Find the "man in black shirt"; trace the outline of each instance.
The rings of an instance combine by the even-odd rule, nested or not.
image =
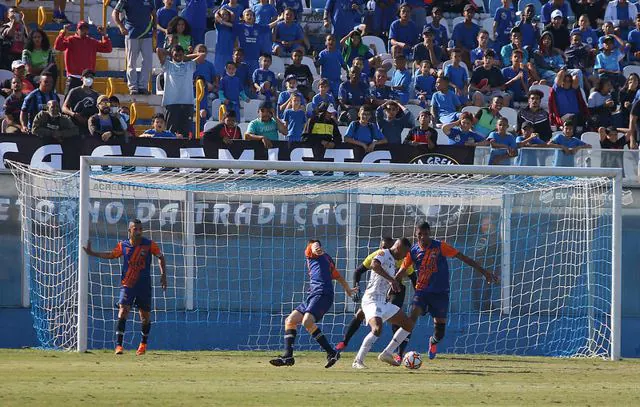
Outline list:
[[[292,74],[296,77],[298,85],[297,86],[298,91],[302,93],[305,99],[309,102],[313,97],[312,86],[313,80],[313,76],[310,68],[306,65],[302,64],[303,54],[302,50],[298,49],[292,53],[292,64],[286,67],[285,72],[285,78]]]
[[[436,68],[440,66],[442,58],[442,50],[440,47],[436,47],[434,41],[434,29],[427,25],[424,29],[422,34],[423,36],[423,41],[413,47],[413,57],[414,61],[421,61],[428,60],[431,62],[431,66]]]
[[[511,97],[508,93],[504,91],[505,85],[505,80],[500,69],[494,66],[495,51],[490,49],[485,52],[483,59],[483,64],[474,70],[470,82],[470,94],[473,94],[473,104],[480,107],[487,105],[495,96],[501,96],[505,106],[509,106]]]
[[[89,135],[88,121],[91,116],[98,113],[97,102],[99,95],[92,87],[95,73],[89,69],[85,69],[82,73],[82,86],[72,89],[68,94],[62,106],[62,112],[71,118],[78,127],[81,135]]]
[[[568,47],[570,43],[569,37],[570,33],[567,27],[564,22],[562,11],[558,10],[554,10],[551,14],[551,23],[546,26],[544,30],[550,32],[553,38],[553,46],[563,51],[564,52]]]
[[[517,133],[521,134],[522,127],[525,122],[529,122],[533,124],[533,133],[537,133],[543,141],[548,142],[552,136],[552,131],[549,119],[549,113],[541,107],[541,102],[544,96],[544,94],[539,90],[535,89],[528,92],[528,107],[519,110],[517,118]]]

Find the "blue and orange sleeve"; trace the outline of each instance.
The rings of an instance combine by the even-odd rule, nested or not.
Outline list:
[[[112,254],[113,258],[118,258],[122,256],[123,254],[122,247],[122,243],[120,242],[119,241],[115,248],[111,251],[111,256]]]
[[[442,242],[441,245],[441,254],[446,257],[455,257],[459,252],[459,251],[451,246],[444,242]]]
[[[341,277],[341,275],[335,266],[334,262],[331,259],[330,264],[331,278],[333,279],[337,279]]]
[[[401,268],[407,270],[413,265],[413,261],[410,254],[407,254],[401,266]]]
[[[158,257],[162,256],[162,252],[156,242],[152,241],[150,245],[150,253],[155,256]]]

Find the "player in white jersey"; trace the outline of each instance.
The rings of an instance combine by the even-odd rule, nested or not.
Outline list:
[[[407,238],[397,240],[390,249],[381,249],[373,260],[370,277],[362,299],[361,307],[365,315],[365,320],[372,330],[365,338],[352,365],[356,369],[365,369],[364,360],[366,355],[381,334],[383,322],[387,321],[400,326],[405,330],[412,331],[414,323],[400,308],[387,300],[387,296],[390,287],[395,293],[400,290],[399,284],[395,277],[397,271],[396,266],[396,261],[405,257],[411,248],[411,243]]]

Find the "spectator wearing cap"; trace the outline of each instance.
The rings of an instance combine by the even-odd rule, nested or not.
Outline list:
[[[28,29],[24,21],[24,13],[20,11],[17,7],[10,7],[7,15],[9,21],[1,26],[0,27],[0,38],[5,44],[9,44],[8,48],[3,47],[1,61],[0,67],[7,69],[13,61],[21,58],[23,50],[27,41],[28,33]]]
[[[545,32],[548,32],[552,34],[554,42],[554,46],[562,51],[564,51],[569,45],[569,31],[564,21],[562,12],[559,10],[554,10],[551,14],[551,23],[545,26]]]
[[[419,39],[420,32],[418,27],[415,22],[411,20],[411,7],[405,3],[399,8],[399,18],[391,24],[389,32],[389,48],[393,57],[402,54],[409,56],[414,45],[416,45]]]
[[[565,18],[565,17],[569,15],[569,5],[563,0],[550,0],[542,6],[541,11],[541,22],[545,25],[551,23],[553,18],[552,13],[557,10],[561,12],[561,17]],[[563,22],[566,24],[568,21]]]
[[[125,128],[122,127],[122,121],[118,114],[112,113],[109,98],[105,95],[100,95],[97,100],[97,106],[96,113],[90,116],[87,122],[88,132],[92,137],[98,138],[105,142],[116,140],[124,140],[127,132]]]
[[[411,129],[414,125],[414,118],[410,111],[404,106],[402,104],[392,100],[388,100],[382,105],[377,108],[375,118],[378,125],[383,135],[389,144],[401,144],[401,133],[406,128]]]
[[[470,80],[469,93],[473,95],[472,98],[474,105],[481,107],[491,100],[496,96],[500,96],[504,98],[504,105],[508,106],[510,102],[510,95],[504,91],[506,81],[500,69],[494,66],[495,52],[491,49],[485,53],[483,60],[483,65],[474,70]]]
[[[284,105],[290,98],[292,94],[297,93],[302,96],[302,104],[306,104],[306,101],[303,95],[298,91],[297,84],[297,77],[292,74],[285,77],[285,81],[284,85],[286,89],[280,93],[277,100],[277,114],[281,119],[284,112]]]
[[[168,129],[180,136],[187,136],[192,128],[195,96],[194,95],[193,76],[197,67],[197,63],[205,59],[207,53],[198,53],[186,55],[184,49],[178,45],[172,49],[172,59],[167,58],[163,55],[159,56],[165,76],[165,84],[162,104],[166,110],[166,120]],[[230,95],[228,90],[221,84],[221,91],[227,91],[227,98]],[[238,91],[241,89],[238,83]],[[232,62],[228,65],[234,66]],[[224,93],[221,98],[225,97]]]
[[[96,66],[96,52],[109,53],[112,51],[112,44],[104,28],[98,26],[98,32],[102,37],[100,41],[88,36],[89,26],[84,20],[77,23],[77,29],[75,34],[67,36],[70,32],[70,24],[65,25],[56,38],[54,44],[54,48],[59,51],[64,51],[64,59],[67,78],[65,89],[65,96],[69,93],[71,89],[82,85],[82,73],[86,68],[95,72]]]
[[[527,107],[523,108],[518,111],[517,122],[517,130],[520,134],[525,121],[531,123],[534,127],[533,132],[537,134],[542,140],[546,142],[550,140],[552,136],[552,131],[548,112],[541,107],[541,103],[544,95],[540,90],[533,90],[528,91]]]
[[[622,52],[614,47],[614,37],[608,36],[603,43],[603,49],[596,56],[596,60],[594,65],[594,69],[598,74],[600,79],[607,78],[611,80],[614,89],[618,89],[623,86],[625,80],[622,71],[619,60],[622,60],[627,49],[627,46],[624,47]]]
[[[125,36],[125,49],[127,57],[127,83],[131,94],[147,94],[148,83],[151,75],[153,51],[152,36],[156,29],[156,14],[154,5],[152,0],[118,0],[118,1],[112,13],[112,19],[119,29],[121,34]],[[140,54],[142,55],[141,70],[139,74],[136,69],[138,66],[137,61]],[[125,12],[126,18],[121,19],[122,12]]]
[[[318,143],[327,148],[333,148],[338,144],[342,142],[342,137],[340,133],[339,126],[335,118],[336,111],[333,105],[323,102],[318,105],[313,115],[307,122],[302,137],[302,141],[310,143]]]
[[[67,96],[62,106],[62,112],[70,117],[78,127],[81,135],[87,135],[89,132],[88,125],[88,121],[90,117],[98,113],[98,98],[101,95],[92,88],[95,75],[93,71],[86,69],[82,72],[82,86],[72,89]]]
[[[420,61],[429,60],[432,67],[440,67],[443,57],[442,49],[435,44],[434,39],[435,37],[433,28],[428,25],[423,29],[422,37],[423,41],[417,44],[413,47],[413,61]]]
[[[472,66],[470,60],[470,51],[474,49],[478,46],[477,37],[480,30],[479,26],[473,22],[473,20],[475,13],[475,9],[471,4],[467,4],[464,8],[463,14],[464,18],[464,21],[456,25],[453,30],[452,39],[455,43],[455,47],[461,49],[463,53],[463,60],[468,66]]]
[[[287,134],[287,127],[274,112],[273,105],[269,102],[265,101],[260,104],[258,111],[258,117],[249,123],[245,136],[246,141],[247,140],[261,141],[266,148],[271,148],[272,144],[271,141],[277,141],[279,138],[279,133],[283,134]]]
[[[225,144],[230,144],[235,140],[242,140],[242,134],[241,130],[237,124],[237,119],[235,111],[231,110],[225,112],[222,121],[212,128],[203,134],[203,143],[212,142],[222,142]]]
[[[607,4],[604,16],[604,20],[613,22],[615,28],[619,30],[619,35],[623,38],[627,38],[631,26],[632,27],[638,13],[637,5],[626,0],[612,0]]]
[[[562,125],[562,132],[555,135],[552,138],[548,143],[549,146],[557,149],[554,157],[553,166],[560,167],[575,167],[575,155],[579,150],[593,147],[589,144],[584,142],[577,137],[576,126],[572,118],[567,118]]]
[[[69,139],[78,136],[78,127],[66,116],[61,114],[60,106],[57,100],[49,100],[46,104],[44,109],[37,113],[33,120],[32,133],[45,141],[62,142],[66,139]]]
[[[27,76],[32,80],[38,75],[44,71],[52,73],[55,82],[57,81],[58,71],[55,61],[53,51],[50,45],[49,39],[44,31],[40,29],[36,29],[31,31],[22,54],[22,60],[26,64]]]
[[[449,41],[447,28],[444,24],[440,24],[443,17],[443,12],[441,7],[437,5],[434,5],[431,11],[432,21],[429,23],[425,24],[425,28],[430,28],[433,30],[434,36],[433,40],[436,47],[440,48],[444,55]]]
[[[521,166],[544,166],[545,162],[545,155],[540,153],[537,149],[549,147],[546,141],[542,139],[538,133],[536,133],[533,123],[526,121],[521,124],[520,135],[516,137],[516,142],[519,149],[519,153],[515,164]]]
[[[5,97],[12,93],[12,86],[11,84],[13,79],[16,78],[22,83],[21,90],[25,95],[29,93],[35,89],[33,85],[30,80],[26,76],[26,67],[25,63],[21,60],[14,60],[11,65],[11,69],[14,75],[13,78],[7,80],[3,81],[1,88],[2,88],[0,93]]]
[[[343,123],[354,122],[358,117],[358,111],[366,102],[368,98],[368,89],[362,82],[360,79],[360,72],[354,69],[352,69],[349,74],[348,80],[344,82],[340,85],[338,98],[341,112],[339,121]]]
[[[120,101],[118,97],[114,95],[109,97],[109,101],[111,110],[111,114],[115,115],[119,118],[121,123],[121,127],[126,130],[126,134],[127,138],[136,136],[135,129],[130,121],[129,107],[125,105],[121,106]]]
[[[22,107],[21,107],[20,120],[23,132],[28,132],[31,128],[35,116],[46,107],[49,101],[55,101],[59,107],[59,98],[54,89],[53,78],[51,74],[45,72],[40,75],[40,80],[39,87],[32,91],[25,98]]]
[[[323,24],[325,28],[331,27],[331,33],[337,38],[341,39],[350,32],[353,28],[361,23],[363,14],[364,1],[360,0],[327,0],[324,11]]]

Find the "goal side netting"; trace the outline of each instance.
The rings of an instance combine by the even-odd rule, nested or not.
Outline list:
[[[350,284],[353,271],[378,245],[382,236],[413,238],[416,223],[428,221],[434,237],[453,246],[500,276],[500,284],[488,285],[479,274],[457,259],[450,259],[450,299],[446,339],[443,347],[445,352],[526,355],[612,357],[612,292],[614,217],[612,177],[604,176],[495,175],[469,167],[467,174],[420,172],[371,173],[371,167],[350,172],[172,168],[171,164],[147,169],[133,163],[117,166],[93,165],[88,172],[88,201],[84,234],[92,241],[94,250],[109,251],[127,236],[127,223],[136,217],[142,221],[145,235],[159,244],[168,264],[168,290],[161,290],[157,262],[152,267],[153,297],[151,342],[155,348],[192,350],[201,349],[278,349],[282,346],[283,320],[305,297],[308,276],[303,252],[309,238],[318,238]],[[30,297],[34,326],[41,348],[77,349],[79,328],[87,334],[80,337],[88,349],[113,348],[122,261],[89,258],[86,269],[79,272],[80,174],[39,170],[13,163],[13,169],[22,206],[23,264],[30,277]],[[333,307],[320,324],[333,344],[339,341],[358,306],[337,285]],[[415,349],[425,351],[425,338],[433,328],[429,317],[424,317],[418,322]],[[130,347],[139,342],[139,317],[132,314],[124,341]],[[296,344],[298,349],[316,349],[317,344],[302,329]],[[86,273],[86,308],[79,297],[79,274]],[[407,280],[407,310],[414,292]],[[85,319],[78,317],[79,304],[87,311]]]

